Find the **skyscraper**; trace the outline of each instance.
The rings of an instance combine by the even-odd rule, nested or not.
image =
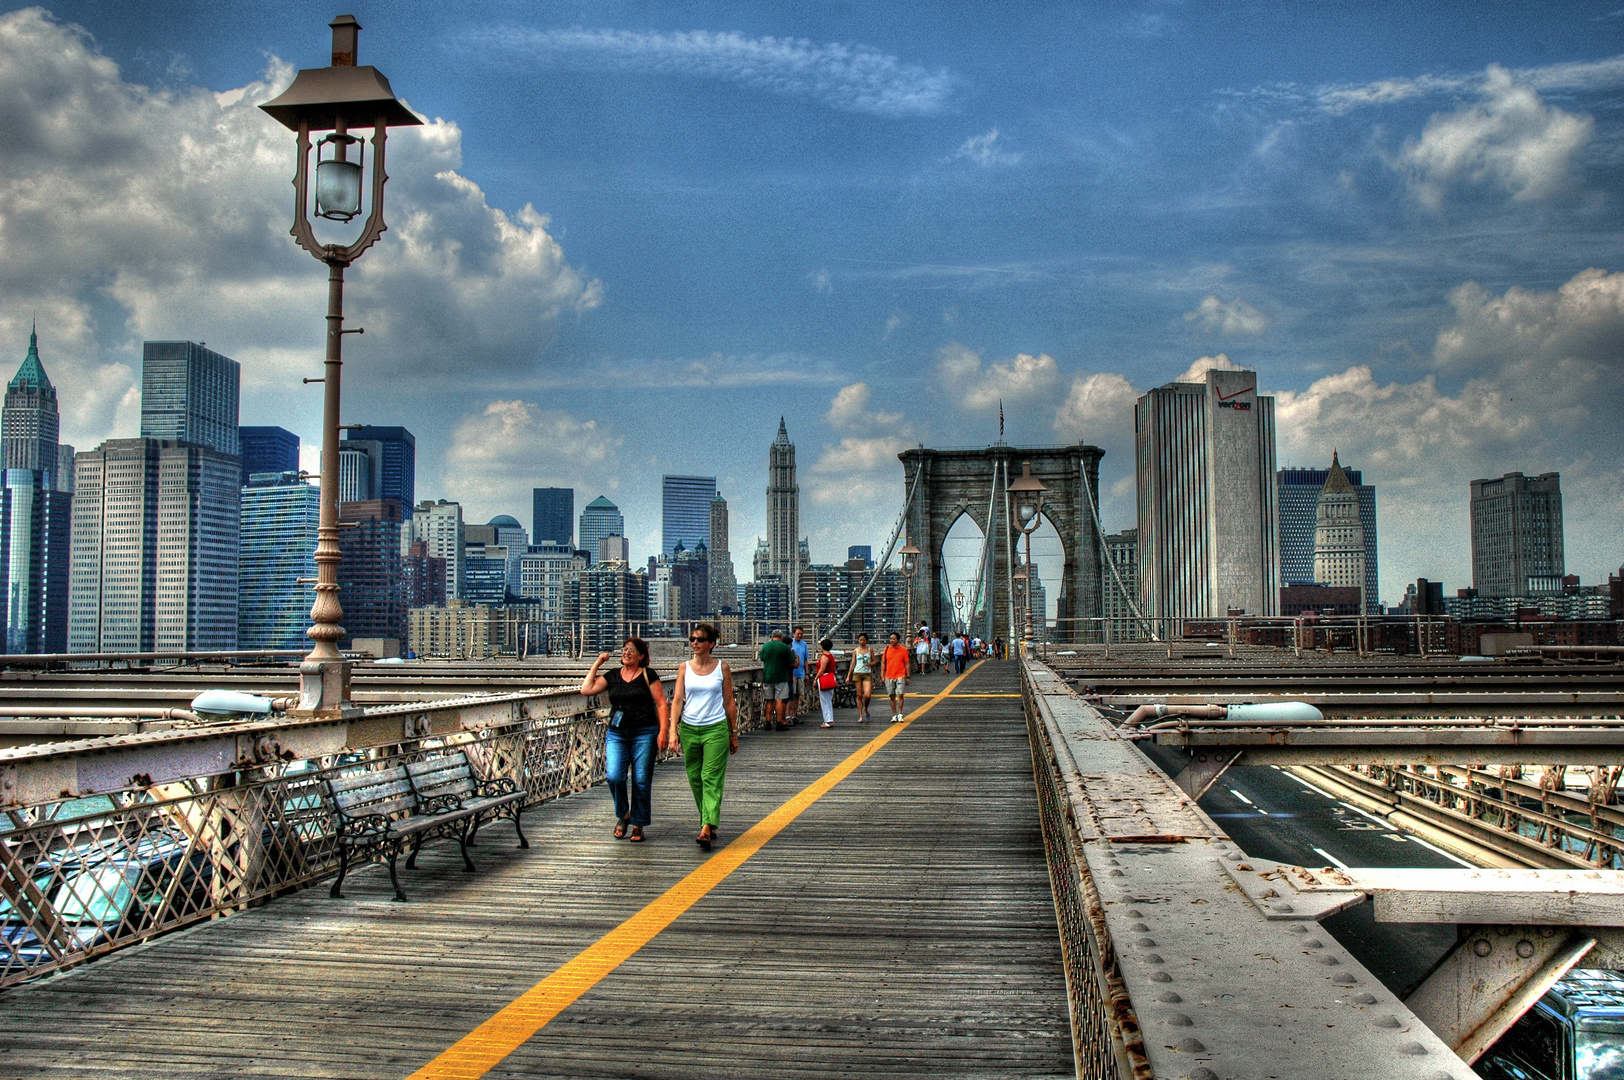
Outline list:
[[[346,431],[340,450],[340,498],[344,501],[390,500],[400,505],[403,521],[413,518],[415,501],[415,437],[405,427],[369,425]],[[365,457],[354,457],[358,452]]]
[[[572,488],[534,488],[533,493],[533,529],[531,539],[533,543],[552,543],[572,547],[574,536],[574,492]]]
[[[65,489],[60,481],[59,466],[59,416],[57,394],[45,373],[38,353],[37,332],[31,332],[29,347],[21,366],[8,384],[0,417],[0,441],[3,445],[3,468],[33,470],[42,474],[42,484],[46,489],[71,490],[71,479]]]
[[[242,473],[242,486],[246,487],[254,474],[298,472],[300,441],[296,434],[278,426],[240,426],[238,430]]]
[[[238,589],[237,646],[244,649],[288,649],[308,647],[306,635],[315,592],[303,580],[316,576],[314,555],[319,517],[319,489],[301,480],[296,469],[273,473],[257,472],[241,493],[241,540]],[[341,590],[340,597],[348,622],[348,599]]]
[[[392,500],[369,500],[339,503],[338,519],[347,526],[338,531],[342,560],[339,565],[340,601],[344,611],[343,623],[348,641],[358,638],[387,639],[403,644],[408,633],[401,549],[402,520],[400,506]],[[443,603],[443,567],[440,592]]]
[[[801,562],[799,546],[799,493],[796,475],[795,448],[788,438],[785,423],[781,416],[779,430],[769,449],[769,477],[766,492],[766,514],[768,557],[768,572],[779,576],[789,585],[792,599],[796,591],[794,587],[799,572],[807,563]]]
[[[646,575],[629,571],[623,563],[606,563],[569,575],[563,583],[560,605],[562,619],[578,624],[582,650],[587,651],[617,648],[635,626],[649,621],[649,584]]]
[[[579,531],[579,544],[588,554],[589,563],[597,560],[600,541],[609,536],[624,536],[625,530],[624,518],[614,503],[600,495],[587,505],[580,514]]]
[[[1257,395],[1254,371],[1213,369],[1204,373],[1201,383],[1171,383],[1149,391],[1137,401],[1135,412],[1137,507],[1142,597],[1145,614],[1151,617],[1220,618],[1233,608],[1259,615],[1273,615],[1278,607],[1279,553],[1275,493],[1274,398]]]
[[[235,457],[240,456],[238,415],[240,367],[236,361],[190,341],[146,341],[143,346],[141,437],[151,439],[177,441],[204,447]]]
[[[462,598],[464,551],[462,504],[445,500],[425,501],[418,504],[410,525],[410,540],[424,543],[426,556],[445,559],[445,590],[448,599]]]
[[[726,501],[718,491],[710,503],[709,594],[706,611],[714,613],[737,608],[736,578],[729,550],[728,506]]]
[[[1285,587],[1315,583],[1314,564],[1314,539],[1320,495],[1329,477],[1329,469],[1288,468],[1278,470],[1276,484],[1280,539],[1281,585]],[[1343,471],[1357,496],[1364,533],[1366,576],[1364,585],[1367,613],[1375,613],[1379,607],[1378,579],[1379,561],[1376,489],[1362,482],[1361,470],[1344,467]]]
[[[1102,563],[1101,616],[1111,621],[1110,630],[1113,640],[1136,639],[1142,629],[1134,616],[1134,608],[1139,602],[1138,532],[1135,527],[1104,537],[1104,551],[1105,559]]]
[[[223,649],[236,645],[241,488],[239,458],[210,448],[151,438],[109,440],[94,450],[77,455],[73,524],[68,651],[87,652]]]
[[[36,653],[59,653],[67,651],[70,576],[72,494],[52,489],[45,482],[46,474],[38,470],[14,468],[4,470],[4,488],[0,495],[0,573],[5,595],[4,613],[5,651],[13,654]]]
[[[679,542],[690,550],[703,541],[709,548],[710,504],[716,493],[716,480],[714,476],[685,476],[668,474],[663,477],[662,502],[662,555],[669,559]]]
[[[1470,515],[1473,586],[1483,597],[1518,596],[1561,591],[1565,565],[1563,518],[1559,473],[1552,472],[1530,477],[1514,471],[1496,479],[1473,480],[1470,484]]]
[[[1358,496],[1333,450],[1333,461],[1317,504],[1314,555],[1314,582],[1332,587],[1360,589],[1360,610],[1368,610],[1368,598],[1365,594],[1367,575],[1365,543]]]

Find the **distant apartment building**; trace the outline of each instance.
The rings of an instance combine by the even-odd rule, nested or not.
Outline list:
[[[471,604],[459,599],[451,599],[446,605],[411,609],[408,614],[410,649],[419,657],[454,659],[481,659],[497,655],[492,632],[492,609],[484,605]]]
[[[113,440],[77,455],[73,525],[69,631],[69,652],[104,652],[226,649],[236,647],[241,489],[239,458],[210,448],[152,438]]]
[[[345,431],[340,447],[340,501],[391,500],[401,508],[403,520],[408,521],[413,517],[415,505],[415,436],[405,427],[364,425]]]
[[[530,538],[524,527],[512,515],[497,515],[487,525],[492,529],[494,538],[491,542],[508,550],[508,571],[507,593],[511,596],[519,596],[520,559],[530,546]]]
[[[1514,471],[1496,479],[1473,480],[1470,484],[1470,519],[1473,586],[1480,597],[1523,596],[1561,592],[1565,566],[1563,519],[1559,473],[1552,472],[1530,477]]]
[[[1319,500],[1331,473],[1329,469],[1287,467],[1276,471],[1276,484],[1280,543],[1281,587],[1316,584],[1314,562]],[[1364,588],[1367,614],[1379,611],[1379,555],[1376,490],[1374,486],[1363,483],[1361,471],[1344,467],[1343,471],[1356,496],[1363,533],[1365,568]]]
[[[1138,558],[1138,529],[1134,528],[1107,535],[1104,539],[1104,559],[1102,563],[1101,604],[1101,616],[1111,622],[1110,631],[1113,639],[1122,639],[1139,634],[1143,630],[1137,623],[1135,609],[1138,605],[1139,587]]]
[[[342,559],[339,565],[340,601],[344,611],[343,623],[349,643],[356,639],[393,640],[399,648],[408,638],[406,594],[401,543],[402,522],[400,505],[392,500],[363,500],[338,504],[339,540]],[[443,564],[440,571],[438,603],[444,604]]]
[[[670,557],[671,581],[678,591],[676,608],[666,617],[677,620],[697,621],[711,611],[709,577],[710,560],[707,547],[702,540],[691,550],[679,544]]]
[[[465,545],[464,554],[462,598],[473,604],[480,604],[493,608],[506,604],[508,597],[508,550],[504,545],[486,544],[477,546]]]
[[[230,358],[191,341],[147,341],[143,343],[141,410],[141,438],[174,441],[206,447],[225,455],[241,457],[238,425],[240,365]]]
[[[238,583],[237,647],[244,649],[290,649],[308,647],[306,635],[315,594],[308,581],[317,575],[314,557],[319,519],[319,489],[301,480],[297,471],[254,474],[241,493],[240,565]]]
[[[845,623],[832,632],[842,642],[855,642],[859,634],[867,633],[873,642],[883,643],[889,633],[897,632],[910,641],[906,579],[900,570],[886,569],[873,576],[863,558],[855,558],[842,565],[813,564],[799,574],[797,620],[820,635],[829,632],[834,623],[857,605]],[[872,576],[875,582],[866,595],[861,594]]]
[[[618,561],[630,564],[631,559],[629,543],[623,535],[608,535],[599,540],[596,551],[592,555],[593,562],[601,562]]]
[[[1210,618],[1238,609],[1257,615],[1274,615],[1278,607],[1279,554],[1276,503],[1273,398],[1257,395],[1255,371],[1211,369],[1196,383],[1169,383],[1141,396],[1135,407],[1136,481],[1142,605],[1151,618]]]
[[[626,637],[644,628],[649,620],[649,584],[645,574],[631,572],[623,563],[599,564],[571,576],[565,581],[561,602],[562,617],[576,630],[583,653],[616,649]]]
[[[533,492],[533,527],[531,539],[534,543],[549,543],[572,546],[574,539],[574,492],[572,488],[535,488]]]
[[[711,503],[717,492],[715,476],[688,476],[667,474],[662,479],[662,555],[669,558],[679,542],[690,550],[703,541],[709,548]]]
[[[300,439],[296,434],[278,426],[239,426],[238,431],[241,461],[242,486],[248,486],[253,475],[299,472]]]
[[[710,594],[704,610],[711,613],[737,610],[736,578],[729,550],[729,529],[728,504],[718,491],[710,503],[708,585]]]
[[[450,598],[447,589],[447,559],[430,554],[427,543],[423,541],[413,541],[408,544],[401,558],[401,573],[403,601],[407,609],[445,605]]]
[[[601,495],[589,503],[580,514],[579,527],[579,546],[588,553],[589,561],[596,561],[601,558],[598,554],[600,542],[608,536],[625,537],[624,517],[613,502]],[[629,553],[622,561],[629,561]]]
[[[68,650],[68,633],[72,515],[72,494],[49,487],[48,473],[33,469],[9,468],[4,471],[4,487],[0,494],[0,584],[3,588],[5,651],[12,654],[62,653]]]
[[[757,575],[757,579],[743,586],[743,612],[747,633],[764,634],[774,627],[784,628],[788,626],[790,618],[790,600],[788,587],[780,576],[772,574]]]
[[[410,541],[425,543],[427,555],[445,559],[446,593],[448,599],[462,598],[464,577],[464,525],[461,504],[446,500],[430,501],[426,500],[419,503],[410,523]]]
[[[569,545],[544,543],[530,545],[520,559],[519,597],[537,606],[541,621],[555,623],[564,617],[562,607],[565,584],[571,576],[587,569],[585,554]]]

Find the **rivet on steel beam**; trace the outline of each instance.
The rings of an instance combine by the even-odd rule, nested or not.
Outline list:
[[[1361,993],[1350,996],[1349,1000],[1353,1003],[1367,1005],[1374,1004],[1378,1001],[1375,996],[1367,992],[1361,992]]]
[[[1177,1045],[1177,1049],[1182,1052],[1189,1053],[1204,1053],[1207,1049],[1204,1043],[1194,1037],[1190,1037],[1180,1041]]]
[[[1157,943],[1153,938],[1147,937],[1142,937],[1135,940],[1135,944],[1142,947],[1154,947]]]
[[[1190,1071],[1188,1075],[1189,1080],[1219,1080],[1218,1075],[1210,1069],[1204,1066],[1198,1066]]]
[[[1331,981],[1336,984],[1349,985],[1356,983],[1356,978],[1353,974],[1346,972],[1342,972],[1332,977]]]
[[[1319,956],[1312,958],[1318,963],[1324,966],[1336,966],[1340,965],[1340,961],[1337,957],[1331,956]]]
[[[1172,1014],[1166,1020],[1167,1026],[1180,1027],[1189,1027],[1194,1026],[1194,1021],[1190,1016],[1183,1014]]]
[[[1151,975],[1149,980],[1160,983],[1167,983],[1173,981],[1172,976],[1164,971],[1155,971]]]
[[[1521,958],[1526,959],[1532,956],[1535,951],[1534,945],[1528,939],[1523,939],[1518,942],[1516,946],[1516,953]]]
[[[1493,949],[1492,943],[1488,939],[1480,938],[1474,942],[1472,947],[1475,954],[1480,957],[1486,957],[1490,955]]]
[[[1179,1003],[1183,1000],[1180,994],[1174,991],[1165,991],[1157,997],[1158,1001],[1164,1003]]]
[[[1163,959],[1159,954],[1151,953],[1146,955],[1141,959],[1148,964],[1159,965],[1164,963]]]
[[[1372,1027],[1395,1029],[1399,1028],[1403,1025],[1396,1016],[1386,1015],[1372,1020]]]
[[[1415,1041],[1407,1041],[1396,1046],[1396,1050],[1399,1054],[1413,1056],[1425,1056],[1428,1052],[1424,1046],[1420,1043]]]

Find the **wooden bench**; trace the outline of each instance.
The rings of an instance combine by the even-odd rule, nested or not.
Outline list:
[[[341,898],[341,888],[351,862],[387,861],[397,902],[408,899],[400,886],[396,866],[399,855],[409,849],[407,867],[414,868],[416,856],[426,840],[448,836],[457,839],[467,873],[475,869],[467,850],[479,825],[505,816],[514,822],[521,847],[528,847],[519,819],[525,794],[511,779],[480,780],[474,773],[465,752],[461,751],[348,777],[329,777],[326,782],[335,812],[341,867],[329,895]]]

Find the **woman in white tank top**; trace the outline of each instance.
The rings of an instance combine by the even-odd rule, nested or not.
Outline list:
[[[701,819],[701,829],[695,841],[708,852],[716,836],[728,757],[738,749],[737,714],[729,665],[712,657],[719,631],[709,624],[696,624],[689,638],[695,656],[678,671],[671,709],[675,724],[678,747],[684,755],[687,773]]]

